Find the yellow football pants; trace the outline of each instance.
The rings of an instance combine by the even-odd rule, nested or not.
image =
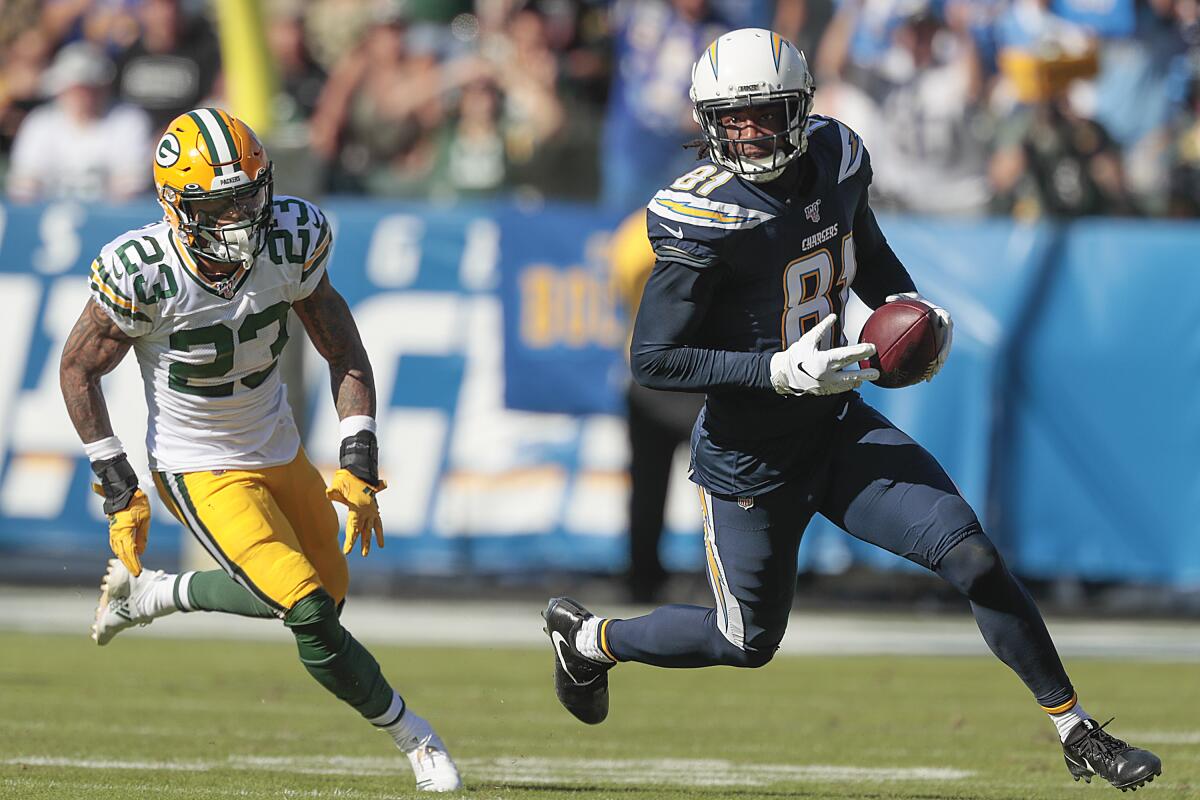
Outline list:
[[[282,616],[300,599],[323,587],[338,604],[345,598],[349,579],[347,564],[338,542],[339,523],[331,502],[326,498],[324,480],[301,449],[290,464],[252,470],[237,469],[182,473],[156,472],[155,477],[158,492],[174,515],[183,523],[229,575]]]

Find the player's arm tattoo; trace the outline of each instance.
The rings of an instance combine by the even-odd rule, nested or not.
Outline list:
[[[83,443],[93,442],[114,435],[101,387],[101,377],[114,369],[128,352],[133,340],[121,330],[95,302],[89,301],[66,339],[60,361],[60,386],[69,416]]]
[[[339,418],[355,415],[375,416],[376,401],[372,370],[356,324],[345,300],[333,287],[327,275],[323,275],[315,290],[306,298],[295,303],[294,308],[316,349],[329,364],[333,396]]]

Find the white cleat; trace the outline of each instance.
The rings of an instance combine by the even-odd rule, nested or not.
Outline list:
[[[410,738],[396,744],[408,757],[414,773],[418,790],[429,792],[449,792],[459,790],[462,785],[456,765],[448,753],[443,742],[427,721],[413,713],[408,725],[414,733]]]
[[[174,576],[164,574],[162,570],[150,571],[144,570],[140,576],[134,577],[120,561],[116,558],[108,560],[106,572],[101,583],[101,591],[90,636],[101,646],[105,645],[119,632],[135,625],[148,625],[158,614],[151,615],[139,601],[143,599],[149,587],[162,580],[171,580]]]

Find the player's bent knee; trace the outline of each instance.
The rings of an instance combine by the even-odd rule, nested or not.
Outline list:
[[[386,711],[393,698],[393,693],[373,656],[342,627],[338,618],[338,606],[327,591],[320,589],[308,595],[295,604],[283,619],[295,637],[300,659],[309,673],[326,689],[370,719]]]
[[[763,649],[747,649],[743,651],[743,662],[737,666],[748,668],[759,668],[764,666],[772,660],[778,649],[774,647]]]
[[[939,564],[937,570],[940,576],[969,598],[976,599],[1007,578],[1007,569],[1000,554],[985,534],[977,533],[964,539],[948,551]]]
[[[778,649],[778,640],[760,643],[749,643],[740,647],[726,640],[723,640],[722,664],[742,668],[760,668],[771,661]]]
[[[284,623],[292,632],[296,640],[301,660],[306,664],[317,664],[325,662],[337,655],[345,644],[346,633],[339,620],[338,607],[331,595],[323,589],[319,589],[298,601],[284,616]]]

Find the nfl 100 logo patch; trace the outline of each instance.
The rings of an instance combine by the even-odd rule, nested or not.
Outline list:
[[[821,200],[819,199],[805,207],[804,212],[806,218],[813,223],[818,223],[820,220],[820,208]]]

